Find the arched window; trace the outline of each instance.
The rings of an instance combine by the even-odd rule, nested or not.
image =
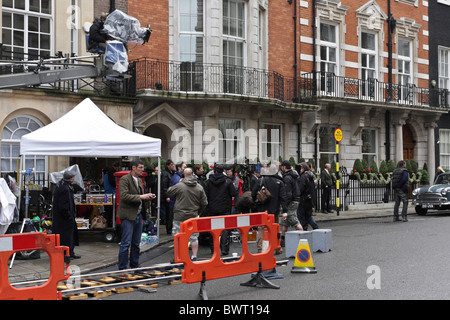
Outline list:
[[[1,175],[8,173],[17,172],[20,158],[20,140],[23,135],[33,132],[43,126],[43,125],[40,121],[33,117],[25,115],[21,115],[10,120],[5,126],[2,131],[0,144],[1,146]],[[34,182],[38,185],[43,185],[45,179],[47,168],[47,158],[44,156],[27,156],[25,159],[25,168],[27,169],[34,168]]]

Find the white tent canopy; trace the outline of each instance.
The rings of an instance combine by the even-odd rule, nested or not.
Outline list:
[[[26,135],[21,138],[20,149],[20,155],[72,156],[95,157],[117,157],[124,156],[161,157],[161,140],[142,135],[131,131],[116,124],[106,115],[88,98],[87,98],[69,112],[57,120],[44,127]]]
[[[123,156],[136,157],[158,157],[158,164],[160,168],[161,148],[161,139],[152,138],[131,131],[118,125],[100,110],[88,97],[69,112],[54,122],[31,133],[22,136],[20,146],[20,153],[22,157],[22,165],[24,165],[23,157],[27,155],[87,157],[119,157]],[[158,196],[157,203],[158,212],[157,225],[159,226],[160,212],[160,199]],[[161,171],[159,171],[158,188],[158,194],[160,194],[160,177]],[[159,240],[159,227],[156,232]]]

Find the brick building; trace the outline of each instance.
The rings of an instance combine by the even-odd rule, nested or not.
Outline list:
[[[163,158],[216,162],[242,162],[247,158],[251,160],[312,159],[321,167],[335,157],[333,130],[339,126],[345,134],[341,146],[341,165],[351,167],[355,159],[380,160],[417,159],[420,166],[436,167],[435,133],[439,119],[447,112],[448,103],[441,99],[445,75],[435,73],[436,44],[429,41],[434,19],[427,11],[437,7],[424,0],[270,0],[95,0],[77,0],[39,1],[39,11],[27,0],[24,8],[19,7],[23,1],[2,0],[2,49],[15,49],[54,55],[59,51],[79,55],[86,54],[85,35],[81,26],[100,14],[117,8],[137,18],[143,26],[150,24],[153,31],[149,45],[129,45],[129,55],[136,82],[137,100],[106,97],[98,98],[106,113],[126,127],[163,140]],[[54,93],[11,90],[3,92],[0,130],[4,130],[11,121],[23,114],[38,121],[38,127],[50,123],[69,110],[81,99],[78,88],[72,87],[72,95],[55,97]],[[27,34],[9,19],[17,12],[29,23],[39,18],[42,26],[37,33],[43,40],[37,49],[32,42],[33,32]],[[18,141],[2,139],[2,171],[12,170],[15,156],[9,153]],[[51,171],[69,162],[65,159],[44,159],[42,172]],[[428,87],[439,75],[438,87]],[[391,34],[387,25],[395,19],[395,23]],[[392,55],[387,45],[392,34]],[[43,101],[40,107],[35,106],[36,97]],[[439,0],[437,5],[443,7],[448,0]],[[54,99],[58,99],[59,108],[54,108]],[[48,2],[55,5],[50,8],[44,7]],[[449,47],[442,41],[438,46]]]
[[[179,1],[129,1],[130,15],[140,16],[154,27],[149,51],[144,48],[134,48],[131,55],[141,59],[136,64],[140,102],[135,109],[134,123],[143,133],[161,138],[168,147],[163,155],[170,157],[175,147],[184,149],[175,152],[191,159],[200,160],[200,149],[193,146],[193,142],[183,145],[173,140],[172,133],[177,128],[184,128],[186,134],[194,138],[194,121],[200,122],[203,141],[211,141],[209,129],[220,128],[223,135],[216,139],[219,152],[218,161],[228,160],[222,152],[226,147],[226,141],[232,141],[242,154],[253,160],[253,147],[257,152],[276,149],[280,158],[313,159],[321,166],[335,158],[333,132],[338,126],[345,132],[341,146],[341,164],[351,168],[355,159],[375,160],[379,164],[381,160],[416,159],[421,166],[435,167],[435,129],[441,115],[447,113],[446,107],[433,99],[434,91],[429,89],[429,18],[427,1],[411,0],[376,1],[372,0],[293,0],[253,1],[227,0],[198,1],[186,0]],[[225,137],[227,128],[240,129],[244,131],[267,129],[269,138],[253,146],[241,136]],[[390,54],[388,45],[391,33],[392,54]],[[272,137],[271,130],[277,130],[280,134]],[[393,20],[390,34],[388,22]]]

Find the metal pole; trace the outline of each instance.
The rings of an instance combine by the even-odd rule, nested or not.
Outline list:
[[[157,207],[157,220],[156,222],[158,243],[159,243],[160,233],[160,215],[161,195],[161,169],[162,171],[161,164],[161,158],[159,155],[158,160],[158,183],[157,190],[158,188]]]

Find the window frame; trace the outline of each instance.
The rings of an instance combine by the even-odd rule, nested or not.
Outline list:
[[[261,142],[261,147],[262,149],[260,154],[265,157],[264,161],[278,161],[280,156],[283,157],[283,125],[280,123],[273,123],[265,122],[261,124],[261,128],[265,134],[263,133],[259,138]],[[272,130],[278,130],[278,141],[272,141],[273,136],[272,134]],[[278,154],[272,155],[274,148],[278,148]],[[279,128],[270,128],[276,126]],[[268,154],[270,150],[270,155]]]
[[[20,159],[20,137],[24,135],[35,131],[45,126],[39,119],[29,115],[23,114],[15,117],[9,120],[2,129],[0,141],[1,154],[0,159],[0,174],[15,172],[17,171],[17,166],[15,162]],[[34,168],[33,177],[32,182],[38,181],[41,182],[45,182],[48,174],[48,156],[24,156],[24,159],[26,168]],[[28,132],[22,134],[14,139],[14,134],[21,130],[24,130]],[[11,136],[5,139],[5,130],[11,131]],[[9,155],[4,155],[5,147],[9,147]],[[3,164],[6,160],[8,162],[8,168],[3,168]],[[19,121],[19,119],[26,119],[26,126],[23,125],[24,122]],[[14,156],[14,149],[19,150],[19,154]],[[34,128],[30,128],[31,122],[34,122],[36,126]],[[10,127],[14,121],[18,127]],[[38,162],[40,162],[43,161],[43,166],[38,166]],[[43,184],[39,185],[43,187]]]
[[[32,51],[37,51],[40,58],[42,56],[42,52],[46,52],[50,56],[54,56],[54,44],[55,32],[54,28],[55,0],[49,0],[51,6],[50,13],[37,12],[30,10],[30,5],[29,0],[25,0],[25,8],[21,9],[6,7],[3,3],[2,10],[2,15],[7,14],[11,14],[11,26],[9,27],[4,26],[4,21],[2,24],[2,34],[5,30],[9,30],[11,33],[10,44],[3,44],[3,47],[12,52],[11,54],[13,59],[18,60],[14,55],[17,49],[22,49],[23,52],[18,51],[16,55],[23,56],[22,60],[35,60],[35,57],[30,57]],[[23,45],[15,45],[14,40],[14,30],[18,30],[17,32],[23,31]],[[39,31],[34,31],[30,30],[30,18],[38,18],[39,26]],[[23,30],[14,26],[15,16],[23,16]],[[45,32],[41,31],[42,26],[41,19],[49,20],[49,32]],[[38,47],[31,47],[31,41],[30,37],[36,33],[38,36]],[[41,44],[42,36],[48,36],[49,48],[42,48]],[[16,0],[12,0],[14,5]],[[42,6],[39,10],[42,11]],[[3,43],[6,41],[3,38]],[[42,0],[39,1],[40,5]]]

